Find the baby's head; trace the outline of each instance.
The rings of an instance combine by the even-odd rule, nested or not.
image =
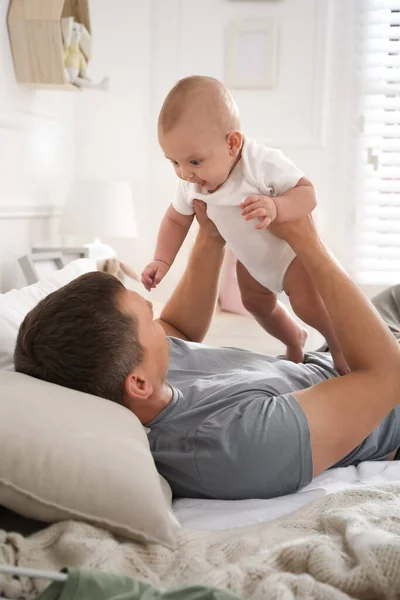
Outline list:
[[[180,80],[169,93],[164,102],[158,119],[158,133],[160,145],[168,159],[172,162],[176,173],[180,178],[197,184],[211,192],[223,184],[240,155],[243,139],[240,129],[239,113],[235,102],[227,88],[215,78],[200,76],[192,76]]]

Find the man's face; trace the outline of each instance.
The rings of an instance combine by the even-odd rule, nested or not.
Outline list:
[[[154,319],[153,307],[151,302],[148,301],[139,294],[131,290],[125,289],[122,293],[120,304],[123,310],[135,319],[138,327],[139,339],[145,351],[144,363],[148,366],[149,372],[149,377],[164,382],[167,373],[169,364],[169,344],[164,331],[162,327],[158,321]]]

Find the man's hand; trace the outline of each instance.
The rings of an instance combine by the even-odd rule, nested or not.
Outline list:
[[[256,225],[255,229],[265,229],[277,218],[277,210],[275,202],[271,197],[264,195],[250,195],[239,205],[242,210],[241,213],[245,220],[249,220],[257,218],[259,219],[260,223]]]
[[[295,221],[288,221],[284,223],[273,223],[269,228],[270,232],[275,236],[286,241],[291,245],[297,241],[298,241],[314,238],[318,235],[313,219],[310,214]]]
[[[195,199],[193,203],[197,220],[199,224],[200,229],[209,237],[215,238],[217,242],[218,241],[223,245],[225,244],[225,240],[223,239],[213,221],[208,217],[206,209],[206,203],[200,200]]]
[[[159,260],[155,260],[148,264],[142,273],[141,277],[141,281],[147,291],[150,291],[158,285],[169,271],[170,267],[167,263]]]

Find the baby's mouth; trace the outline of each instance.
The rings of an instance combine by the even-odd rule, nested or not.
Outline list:
[[[202,188],[205,188],[207,185],[207,183],[203,180],[195,180],[195,184]]]
[[[197,180],[195,183],[202,189],[210,193],[216,190],[218,186],[213,185],[208,182],[204,180]]]

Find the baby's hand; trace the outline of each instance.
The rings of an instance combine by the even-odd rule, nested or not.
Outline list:
[[[274,201],[271,197],[264,195],[250,195],[240,205],[242,210],[241,215],[247,220],[258,218],[260,222],[255,228],[258,229],[263,229],[268,227],[277,217],[277,209]]]
[[[155,260],[148,264],[142,273],[141,277],[141,281],[148,292],[150,291],[158,285],[167,273],[170,267],[167,263],[159,260]]]

